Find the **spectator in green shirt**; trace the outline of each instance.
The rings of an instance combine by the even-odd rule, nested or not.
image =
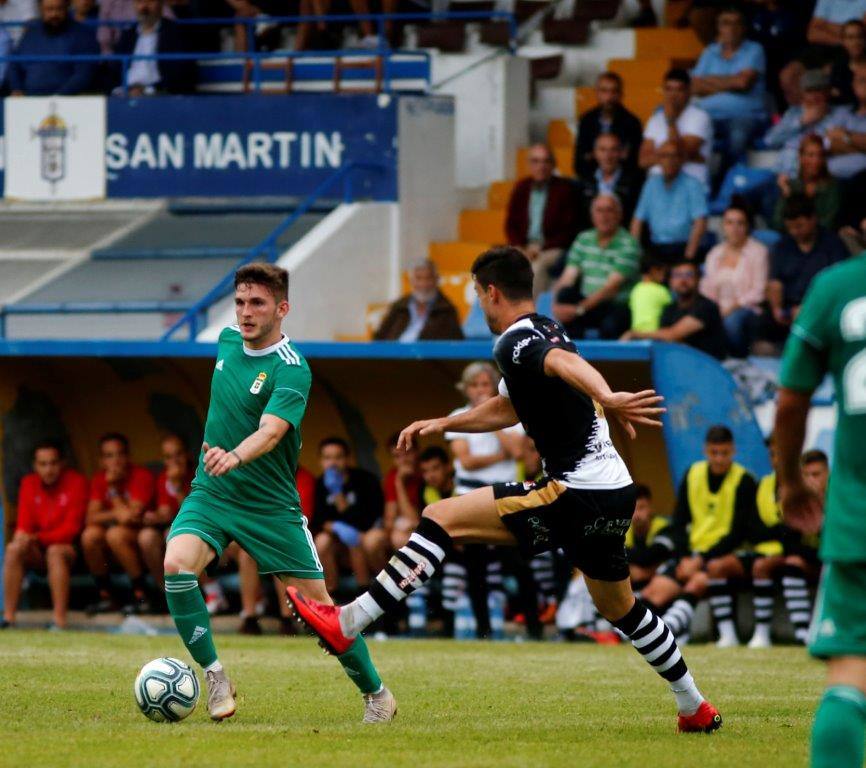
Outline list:
[[[641,266],[642,279],[632,288],[629,298],[629,306],[631,317],[631,331],[648,332],[657,331],[660,327],[661,316],[666,306],[671,303],[672,297],[666,283],[668,270],[666,265],[657,259],[647,258],[642,261]]]
[[[570,248],[566,262],[566,267],[555,288],[553,314],[573,337],[582,339],[587,329],[597,329],[600,338],[616,339],[630,326],[628,300],[631,287],[635,282],[639,271],[640,249],[638,243],[622,226],[622,205],[615,195],[603,192],[593,200],[590,211],[593,228],[580,233]]]

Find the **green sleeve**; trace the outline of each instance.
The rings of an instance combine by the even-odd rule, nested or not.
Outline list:
[[[639,248],[637,242],[629,235],[623,238],[621,249],[616,253],[613,264],[613,269],[624,277],[628,283],[633,281],[640,272],[640,261]]]
[[[820,274],[813,282],[805,297],[784,350],[780,375],[780,386],[797,391],[811,392],[820,384],[827,372],[827,353],[831,340],[831,330],[835,315],[832,309],[834,301],[833,292]]]
[[[584,256],[583,248],[579,235],[573,242],[568,252],[566,262],[566,266],[574,266],[581,269]]]
[[[288,365],[280,363],[276,373],[274,386],[269,400],[263,412],[265,414],[272,414],[288,422],[296,429],[300,426],[306,409],[311,385],[311,374],[309,368],[305,365]]]

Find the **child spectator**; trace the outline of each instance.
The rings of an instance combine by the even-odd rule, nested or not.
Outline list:
[[[629,305],[631,320],[631,330],[639,332],[651,332],[659,329],[661,317],[664,309],[672,300],[671,294],[666,284],[668,268],[664,263],[651,257],[645,257],[641,264],[641,280],[632,289],[629,296]]]

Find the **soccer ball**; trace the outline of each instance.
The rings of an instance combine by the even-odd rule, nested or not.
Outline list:
[[[193,712],[199,698],[200,690],[198,679],[192,669],[184,662],[174,658],[164,657],[150,662],[141,669],[134,683],[134,695],[139,708],[145,716],[156,722],[174,722],[184,719]]]

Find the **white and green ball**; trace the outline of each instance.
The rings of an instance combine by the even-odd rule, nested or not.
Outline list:
[[[192,669],[182,661],[168,656],[150,661],[141,669],[134,683],[134,691],[136,702],[144,715],[155,722],[177,722],[189,716],[195,709],[200,693],[199,681]]]

